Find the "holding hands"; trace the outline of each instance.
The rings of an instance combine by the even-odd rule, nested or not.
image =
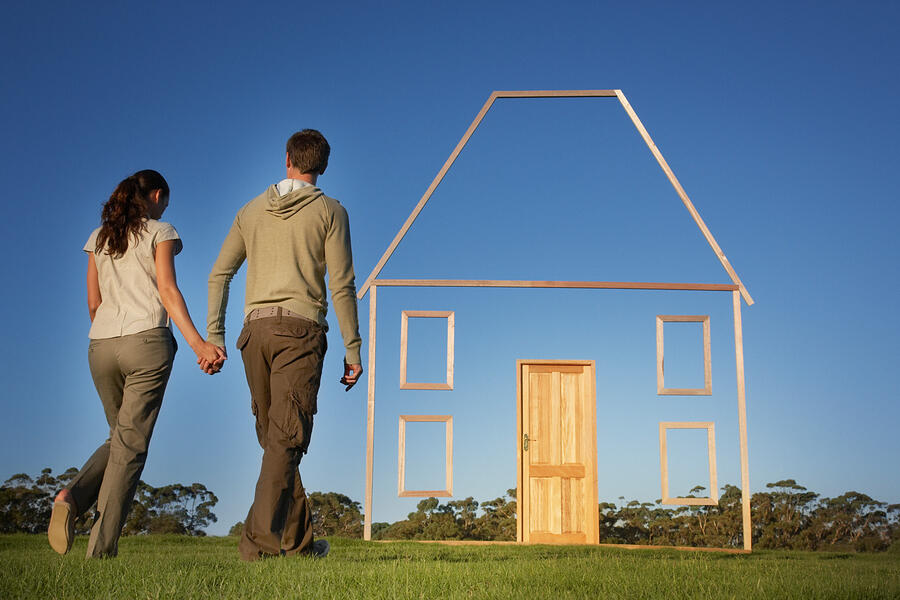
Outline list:
[[[217,346],[207,341],[201,341],[197,346],[193,348],[197,356],[197,363],[202,371],[210,375],[212,375],[219,372],[227,359],[227,353],[224,347]]]

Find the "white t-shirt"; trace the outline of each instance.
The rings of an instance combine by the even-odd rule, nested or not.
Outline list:
[[[106,250],[95,252],[97,237],[101,228],[94,229],[83,249],[86,253],[93,253],[98,272],[101,297],[102,301],[95,315],[89,334],[90,339],[102,339],[138,333],[153,328],[170,326],[169,319],[158,292],[155,259],[155,250],[158,243],[169,240],[175,240],[175,254],[179,253],[183,246],[176,230],[171,224],[152,219],[146,219],[146,230],[141,233],[139,240],[129,237],[129,245],[122,257],[112,258]]]

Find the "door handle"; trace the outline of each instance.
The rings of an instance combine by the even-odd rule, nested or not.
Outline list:
[[[523,451],[528,451],[529,449],[529,443],[537,440],[529,437],[528,433],[526,432],[523,436]]]

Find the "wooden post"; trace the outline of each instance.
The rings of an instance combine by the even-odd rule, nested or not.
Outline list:
[[[741,311],[741,297],[738,291],[732,291],[733,302],[736,358],[737,389],[739,420],[741,475],[743,531],[744,549],[748,551],[752,550],[752,529],[750,505],[750,494],[748,444],[746,413],[745,384]]]
[[[377,285],[372,285],[369,303],[369,336],[368,369],[367,408],[366,477],[364,516],[364,540],[371,540],[373,492],[374,435],[374,409],[375,391],[376,341]]]

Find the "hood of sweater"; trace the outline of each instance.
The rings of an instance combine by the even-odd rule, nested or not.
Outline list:
[[[285,220],[291,217],[325,194],[316,186],[295,180],[284,180],[278,184],[270,186],[266,191],[267,201],[266,212]]]

